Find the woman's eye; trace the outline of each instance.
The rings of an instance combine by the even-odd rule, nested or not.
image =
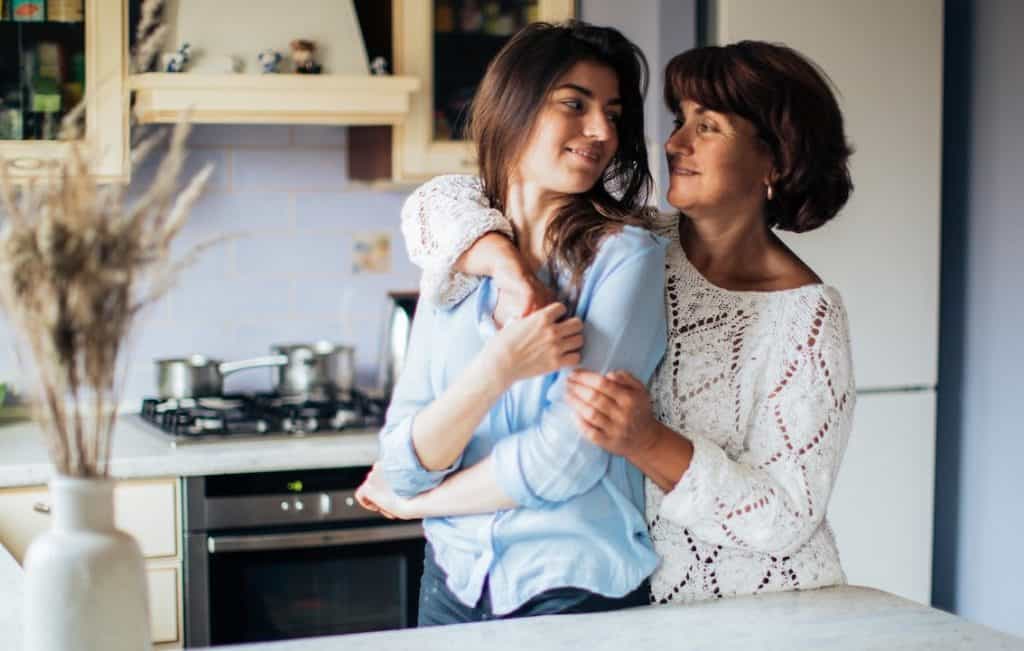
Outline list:
[[[704,122],[698,124],[697,131],[700,133],[709,133],[715,130],[712,124]]]
[[[683,127],[683,121],[679,118],[675,118],[673,121],[673,131],[676,131]]]
[[[607,116],[610,122],[617,126],[621,123],[622,119],[622,115],[616,112],[612,112],[607,114]]]
[[[563,104],[570,108],[574,110],[578,110],[582,109],[582,102],[578,100],[574,99],[567,100],[563,100]]]

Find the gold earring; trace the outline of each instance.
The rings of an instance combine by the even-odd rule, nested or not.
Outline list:
[[[765,185],[767,185],[767,200],[770,201],[773,199],[773,189],[771,184],[770,183]]]

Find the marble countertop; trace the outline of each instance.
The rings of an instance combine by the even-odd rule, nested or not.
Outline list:
[[[598,614],[550,616],[454,626],[215,647],[219,651],[373,651],[479,649],[497,651],[527,649],[582,649],[598,651],[694,649],[786,651],[829,648],[837,651],[890,650],[1024,650],[1024,641],[938,610],[874,589],[850,585],[803,592],[788,592],[734,598],[682,606],[651,606]],[[12,649],[20,648],[23,571],[0,544],[0,581],[6,586],[0,593],[0,630]]]
[[[767,650],[833,649],[838,650],[893,649],[931,651],[953,649],[975,650],[1002,649],[1024,650],[1024,641],[940,611],[870,588],[843,586],[812,591],[779,593],[728,599],[685,606],[652,606],[607,613],[551,616],[454,626],[221,647],[217,651],[369,651],[481,649],[496,651],[526,649],[561,649],[666,651],[670,649]]]
[[[0,630],[4,639],[11,642],[20,641],[21,632],[22,596],[24,592],[23,581],[24,572],[8,551],[0,543]],[[12,644],[11,649],[21,648]]]
[[[345,433],[302,437],[271,437],[255,441],[228,441],[212,443],[199,443],[172,448],[167,436],[134,414],[123,414],[119,419],[114,434],[111,468],[111,475],[117,478],[136,478],[225,474],[279,470],[370,465],[376,458],[378,449],[377,430],[352,430]],[[0,426],[0,488],[45,484],[53,474],[39,428],[32,422],[27,421]]]

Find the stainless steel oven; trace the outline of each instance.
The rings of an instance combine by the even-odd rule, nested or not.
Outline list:
[[[415,627],[424,548],[421,522],[392,521],[360,508],[354,499],[354,491],[369,469],[365,467],[198,477],[184,479],[185,647],[195,647]]]

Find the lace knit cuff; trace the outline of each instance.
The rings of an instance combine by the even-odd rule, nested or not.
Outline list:
[[[727,455],[721,448],[701,435],[687,432],[682,434],[693,443],[694,451],[688,468],[680,480],[672,490],[666,493],[659,510],[661,516],[681,526],[687,527],[712,518],[715,505],[715,486],[720,482],[729,462]]]
[[[470,209],[465,207],[459,221],[459,228],[451,230],[447,233],[439,234],[439,256],[436,262],[439,266],[448,267],[453,266],[460,256],[467,250],[481,237],[490,232],[498,232],[512,238],[513,230],[510,222],[500,211],[490,208],[477,207]]]
[[[438,251],[440,255],[429,268],[425,268],[421,281],[421,295],[434,304],[443,308],[449,308],[459,303],[478,286],[480,278],[454,270],[453,266],[460,256],[466,251],[481,237],[490,232],[499,232],[511,238],[513,234],[510,222],[498,211],[487,208],[480,208],[472,211],[472,219],[460,219],[461,229],[453,230],[453,237],[449,240],[441,243]]]

